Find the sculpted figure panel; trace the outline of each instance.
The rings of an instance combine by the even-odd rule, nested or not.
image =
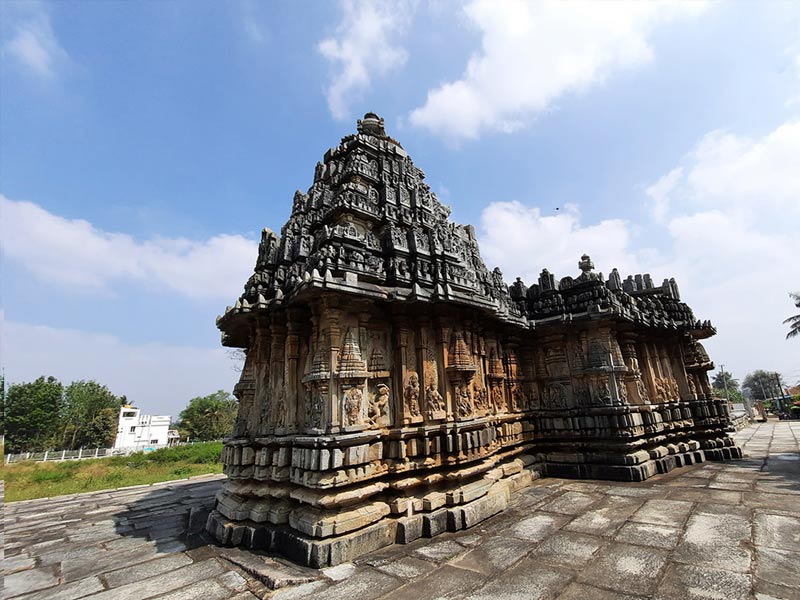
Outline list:
[[[285,386],[281,386],[278,396],[275,403],[274,414],[275,414],[274,423],[276,427],[285,427],[287,423],[286,396],[286,390]]]
[[[323,427],[324,411],[324,387],[316,383],[307,386],[306,409],[306,426],[319,429]]]
[[[563,385],[557,384],[552,384],[545,387],[542,399],[543,407],[552,409],[565,408],[567,403],[566,393]]]
[[[443,398],[432,382],[426,387],[425,394],[426,407],[428,414],[428,418],[433,419],[440,419],[445,417],[445,406]]]
[[[344,397],[344,407],[347,425],[358,425],[361,421],[361,411],[363,396],[362,388],[355,386],[346,391]]]
[[[370,426],[386,426],[388,420],[387,415],[390,397],[390,391],[388,386],[384,384],[379,384],[376,388],[374,393],[370,399],[367,418]]]
[[[493,408],[496,413],[502,413],[506,411],[505,403],[501,386],[498,384],[494,384],[491,391]],[[518,410],[517,405],[518,398],[512,391],[512,401],[514,404],[514,411]],[[516,386],[514,386],[514,390],[516,390]]]
[[[405,387],[404,392],[405,407],[406,413],[412,416],[419,416],[420,414],[419,400],[420,388],[418,375],[414,372],[409,374]]]
[[[472,401],[470,397],[469,386],[463,383],[455,386],[455,392],[457,408],[459,417],[465,418],[472,416],[473,412]]]

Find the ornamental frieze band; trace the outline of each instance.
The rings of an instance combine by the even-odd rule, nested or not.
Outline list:
[[[206,527],[221,543],[279,552],[297,562],[317,567],[342,563],[381,547],[470,527],[504,509],[512,493],[545,476],[641,481],[674,468],[703,461],[741,458],[741,452],[726,432],[729,425],[728,404],[712,397],[707,374],[714,366],[699,341],[716,333],[709,321],[698,321],[681,298],[674,278],[657,285],[648,274],[623,277],[614,268],[606,278],[585,254],[579,259],[577,276],[559,278],[546,270],[529,287],[518,278],[508,287],[499,269],[488,270],[480,256],[473,226],[455,225],[401,145],[385,133],[383,120],[369,112],[358,124],[358,134],[347,136],[318,163],[309,192],[295,194],[291,216],[279,235],[264,229],[254,272],[239,299],[217,320],[224,346],[244,349],[247,357],[235,392],[240,404],[235,429],[225,443],[223,458],[227,478]]]

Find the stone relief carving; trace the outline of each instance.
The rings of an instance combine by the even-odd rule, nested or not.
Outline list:
[[[690,391],[691,397],[696,398],[698,394],[697,395],[697,390],[696,385],[694,381],[694,378],[690,376],[688,379],[688,384]]]
[[[457,405],[458,416],[464,418],[472,416],[473,410],[468,386],[464,384],[455,385],[456,406]]]
[[[491,389],[491,392],[493,408],[496,413],[501,413],[506,412],[506,408],[502,389],[500,385],[494,384]],[[519,402],[519,395],[520,393],[517,387],[513,385],[511,397],[515,411],[520,410],[517,406]]]
[[[357,386],[351,388],[344,393],[344,409],[347,425],[358,425],[361,421],[361,412],[363,396],[363,392],[361,388]]]
[[[370,426],[381,426],[387,424],[387,415],[390,399],[390,391],[388,386],[384,384],[379,384],[376,388],[375,392],[372,396],[369,403],[367,419]]]
[[[284,427],[288,425],[287,421],[286,396],[286,387],[282,385],[275,403],[274,414],[275,414],[274,421],[276,427]]]
[[[645,403],[649,403],[650,399],[648,390],[643,380],[641,379],[637,379],[636,384],[638,393],[641,400]]]
[[[545,387],[542,399],[542,404],[544,408],[554,409],[565,408],[567,400],[564,386],[560,384],[552,384]]]
[[[477,382],[473,382],[471,389],[471,395],[473,399],[473,408],[476,413],[484,413],[488,407],[487,405],[488,395],[485,388],[480,387]]]
[[[587,362],[589,368],[600,368],[609,366],[609,351],[608,347],[605,343],[595,340],[589,346]]]
[[[323,428],[324,406],[324,388],[318,384],[313,384],[307,387],[308,391],[306,399],[306,426],[313,428]]]
[[[547,374],[551,377],[565,377],[569,375],[564,349],[560,348],[548,348],[545,352],[545,359]]]
[[[612,403],[612,396],[610,383],[608,378],[602,377],[594,381],[592,385],[593,389],[593,396],[597,404],[604,405],[608,405]]]
[[[677,382],[670,377],[655,378],[656,397],[659,402],[667,402],[679,399],[679,390]]]
[[[420,414],[419,400],[420,388],[418,375],[414,372],[409,374],[404,390],[405,412],[412,416],[419,416]]]
[[[626,382],[622,379],[617,379],[617,390],[620,401],[625,405],[628,401],[628,394]]]
[[[428,418],[433,419],[445,418],[445,407],[443,398],[433,383],[429,383],[425,391],[426,408],[428,413]]]
[[[572,383],[575,400],[578,406],[589,406],[592,404],[590,388],[588,384],[584,378],[580,378],[573,381]]]

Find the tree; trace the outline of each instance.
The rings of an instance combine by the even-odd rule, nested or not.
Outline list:
[[[800,335],[800,314],[797,314],[786,319],[782,322],[789,325],[789,331],[786,335],[786,340]],[[800,309],[800,293],[790,293],[789,296],[794,302],[796,307]]]
[[[92,380],[72,382],[64,391],[64,401],[62,405],[62,423],[63,429],[61,447],[67,449],[107,447],[113,443],[116,432],[119,410],[125,402],[125,398],[116,396],[105,386]]]
[[[713,388],[724,391],[727,383],[727,391],[739,391],[739,384],[738,380],[734,379],[731,373],[727,371],[720,371],[714,375],[712,383]]]
[[[734,404],[745,404],[744,397],[742,393],[738,390],[729,389],[726,397],[724,389],[717,388],[713,388],[714,395],[717,397],[728,400]]]
[[[775,396],[784,394],[782,389],[785,384],[779,374],[762,370],[756,370],[746,376],[742,384],[743,388],[749,391],[750,395],[756,400],[762,401]],[[781,390],[777,389],[780,384]]]
[[[53,448],[56,440],[62,406],[63,385],[53,377],[39,377],[35,382],[10,385],[6,395],[5,412],[6,442],[6,451],[11,453],[43,450]]]
[[[203,397],[192,398],[184,410],[180,414],[179,428],[183,430],[190,438],[200,440],[212,440],[219,439],[232,432],[238,410],[238,403],[235,398],[223,390],[219,390],[213,394]]]

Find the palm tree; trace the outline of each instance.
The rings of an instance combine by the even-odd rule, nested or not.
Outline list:
[[[790,326],[789,332],[787,333],[786,338],[789,339],[800,335],[800,314],[792,316],[783,321],[784,324],[789,324]],[[790,293],[789,295],[794,302],[796,307],[800,308],[800,293]]]

